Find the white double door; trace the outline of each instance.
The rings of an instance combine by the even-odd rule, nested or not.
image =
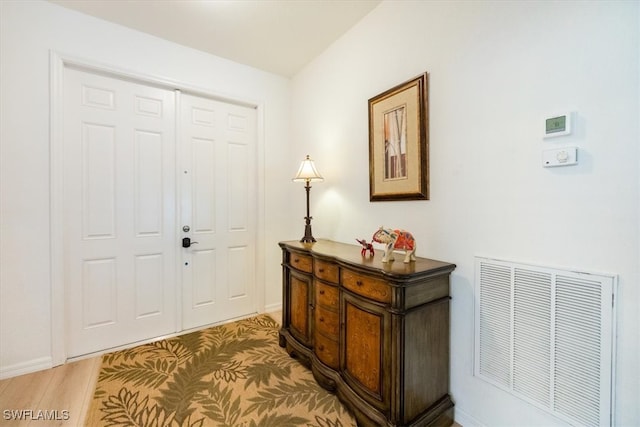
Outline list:
[[[64,191],[65,328],[67,357],[73,357],[202,326],[255,312],[256,160],[256,112],[254,108],[231,104],[142,83],[72,68],[64,68]],[[191,239],[191,246],[186,245],[183,238]]]

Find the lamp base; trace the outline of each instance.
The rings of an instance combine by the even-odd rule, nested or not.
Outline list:
[[[311,225],[306,223],[305,228],[305,232],[304,237],[299,241],[302,242],[307,243],[311,243],[316,242],[316,240],[312,235]]]

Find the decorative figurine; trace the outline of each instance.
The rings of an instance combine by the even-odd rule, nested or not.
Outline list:
[[[385,252],[381,262],[394,261],[393,250],[405,250],[405,254],[404,263],[408,263],[416,260],[415,253],[416,247],[416,243],[411,233],[404,230],[384,229],[382,226],[373,234],[372,241],[385,244]]]
[[[366,243],[368,242],[364,239],[360,240],[361,239],[356,239],[356,241],[357,241],[362,245],[361,256],[366,256],[366,253],[368,249],[370,252],[370,257],[374,257],[374,249],[372,243]]]

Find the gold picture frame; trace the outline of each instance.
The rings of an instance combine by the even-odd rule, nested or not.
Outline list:
[[[419,76],[392,88],[368,100],[369,114],[369,153],[370,201],[417,200],[429,200],[428,111],[428,73]]]

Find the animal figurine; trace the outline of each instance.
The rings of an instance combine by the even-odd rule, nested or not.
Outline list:
[[[356,241],[357,241],[362,245],[361,256],[366,256],[366,253],[368,249],[370,252],[370,257],[374,257],[374,248],[372,244],[373,243],[368,243],[365,239],[359,240],[361,239],[356,239]]]
[[[381,262],[394,261],[393,250],[405,250],[405,254],[404,263],[408,263],[416,260],[415,253],[416,247],[416,243],[411,233],[404,230],[385,229],[382,226],[373,234],[372,241],[385,244],[385,252]]]

